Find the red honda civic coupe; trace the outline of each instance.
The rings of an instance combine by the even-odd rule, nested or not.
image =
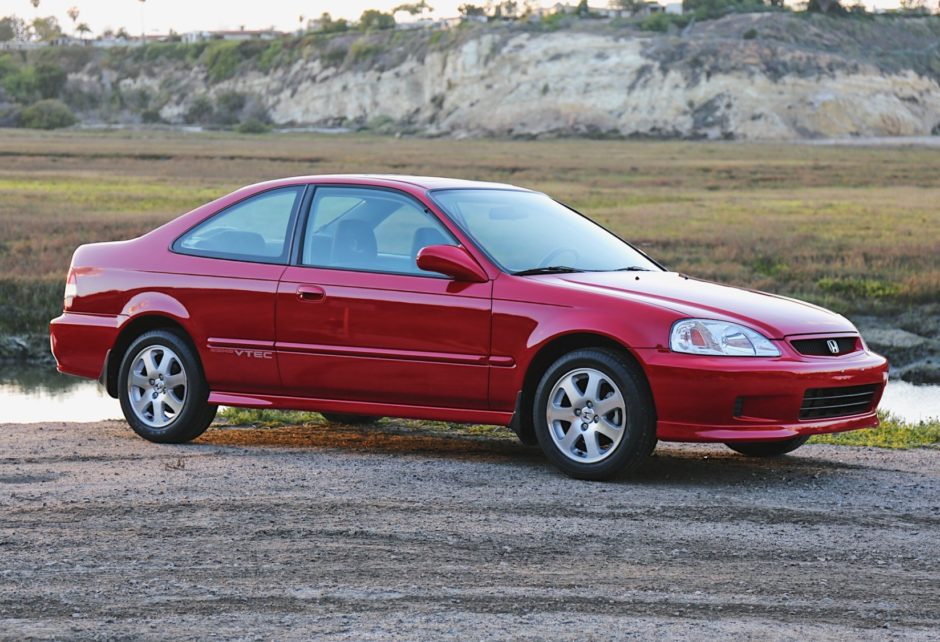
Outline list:
[[[572,477],[603,480],[639,466],[659,440],[721,442],[744,455],[769,456],[791,452],[814,434],[877,426],[876,408],[887,379],[887,361],[869,350],[853,324],[838,314],[792,299],[710,283],[670,271],[599,225],[543,194],[509,185],[423,177],[339,175],[290,178],[245,187],[133,240],[85,245],[76,250],[67,278],[63,314],[51,322],[51,346],[61,372],[100,380],[120,403],[128,423],[142,438],[157,442],[186,443],[207,429],[219,406],[318,410],[331,421],[354,423],[385,416],[510,425],[525,444],[539,444],[550,461]]]

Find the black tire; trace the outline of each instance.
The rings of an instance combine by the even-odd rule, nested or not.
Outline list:
[[[350,414],[334,413],[321,413],[326,420],[331,423],[350,425],[365,425],[374,423],[380,418],[372,416]]]
[[[784,455],[793,451],[805,444],[809,440],[809,436],[799,436],[789,439],[780,441],[758,442],[729,442],[724,444],[729,448],[741,454],[751,457],[775,457]]]
[[[167,330],[155,330],[144,333],[132,342],[123,356],[119,371],[118,394],[124,416],[131,427],[139,436],[156,443],[183,443],[193,440],[204,432],[215,417],[218,407],[207,402],[209,392],[200,361],[186,340],[175,332]],[[186,383],[175,390],[185,390],[179,411],[174,413],[165,425],[153,426],[135,412],[132,395],[138,395],[142,402],[148,395],[139,387],[132,393],[127,381],[131,378],[131,370],[139,355],[149,348],[155,348],[158,354],[162,348],[175,353],[179,369],[176,373],[183,372]],[[156,416],[155,407],[151,406],[150,414]]]
[[[624,354],[604,348],[587,348],[573,351],[555,361],[542,376],[535,392],[532,414],[536,437],[546,457],[565,474],[578,479],[593,480],[608,480],[634,471],[646,460],[655,447],[655,407],[645,378],[639,367]],[[621,420],[623,433],[618,444],[611,443],[603,453],[603,460],[583,464],[564,452],[553,436],[554,428],[550,426],[546,414],[550,398],[556,385],[563,379],[579,369],[592,369],[603,375],[619,388],[625,407]],[[563,435],[567,438],[569,431],[578,428],[573,422]]]

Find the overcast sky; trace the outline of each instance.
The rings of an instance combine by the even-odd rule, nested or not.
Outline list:
[[[226,2],[206,0],[148,0],[144,3],[134,0],[40,0],[39,10],[34,10],[29,0],[0,0],[0,16],[14,14],[28,19],[38,15],[55,15],[67,31],[71,21],[65,12],[74,5],[80,10],[78,21],[87,23],[96,35],[109,26],[114,29],[125,27],[130,33],[140,33],[142,21],[147,33],[165,33],[172,29],[180,33],[197,30],[236,29],[243,25],[250,29],[273,27],[282,30],[297,29],[299,16],[315,17],[326,11],[335,17],[356,18],[367,8],[389,9],[403,0],[325,0],[321,1],[285,0],[267,0],[263,1],[237,0]],[[458,15],[457,7],[469,0],[428,0],[438,17],[449,17]],[[896,7],[899,0],[867,0],[867,6]],[[591,6],[606,6],[606,0],[594,0]],[[554,4],[556,0],[543,0],[546,6]]]

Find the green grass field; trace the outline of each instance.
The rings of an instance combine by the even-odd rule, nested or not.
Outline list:
[[[936,149],[909,147],[841,147],[805,145],[577,140],[521,141],[390,138],[362,135],[269,134],[257,137],[217,133],[0,130],[0,335],[44,333],[47,320],[59,313],[64,278],[72,251],[81,243],[130,238],[246,183],[291,175],[349,172],[429,174],[508,182],[544,191],[586,213],[675,270],[723,282],[799,297],[849,314],[870,313],[887,316],[940,298],[940,154]]]
[[[6,303],[0,319],[0,333],[43,332],[45,322],[57,312],[63,279],[73,249],[81,243],[132,237],[243,184],[287,175],[342,172],[384,172],[445,175],[508,182],[545,191],[590,215],[676,270],[724,282],[796,296],[846,312],[892,313],[905,307],[940,299],[940,154],[933,148],[851,148],[717,143],[594,141],[589,140],[515,141],[386,138],[355,135],[274,134],[258,137],[227,134],[62,132],[46,133],[5,130],[0,139],[0,296]]]

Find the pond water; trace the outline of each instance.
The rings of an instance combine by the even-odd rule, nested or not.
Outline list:
[[[0,378],[0,423],[20,423],[62,421],[94,421],[123,417],[118,401],[111,398],[103,388],[93,381],[62,375],[49,366],[6,366]]]
[[[122,415],[118,401],[112,398],[95,382],[62,375],[49,366],[29,366],[25,367],[7,367],[0,377],[0,423],[19,423],[65,421],[95,421],[107,419],[120,419]],[[940,418],[940,385],[917,386],[901,381],[891,381],[886,390],[880,407],[906,420],[915,422],[932,418]]]

